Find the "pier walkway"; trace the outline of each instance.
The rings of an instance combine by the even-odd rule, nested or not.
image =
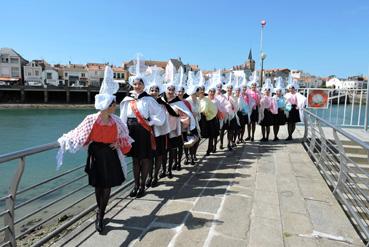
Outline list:
[[[132,199],[122,194],[110,202],[109,211],[106,216],[106,226],[102,236],[95,231],[94,223],[95,215],[57,241],[53,246],[219,246],[333,246],[364,246],[360,238],[301,143],[299,138],[292,142],[281,141],[264,143],[258,141],[239,145],[233,152],[220,150],[209,156],[204,156],[207,142],[203,143],[199,149],[200,162],[195,166],[184,166],[180,172],[174,172],[174,178],[161,180],[160,186],[148,189],[147,194],[141,199]],[[303,128],[299,127],[295,133],[295,137],[302,138]],[[286,138],[285,128],[281,127],[280,138]],[[257,135],[256,140],[261,138]]]

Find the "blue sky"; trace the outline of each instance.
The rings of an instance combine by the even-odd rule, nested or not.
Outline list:
[[[61,1],[37,0],[14,0],[1,2],[2,14],[0,25],[0,47],[12,47],[28,60],[42,58],[51,63],[67,63],[108,62],[118,65],[134,57],[137,52],[142,53],[146,59],[163,60],[179,57],[186,63],[197,64],[203,69],[226,68],[243,63],[251,47],[255,60],[259,62],[260,36],[260,21],[265,18],[267,23],[264,33],[264,50],[267,55],[265,62],[265,68],[280,68],[301,69],[312,74],[324,76],[335,74],[341,77],[359,74],[368,74],[369,66],[369,0],[336,1],[330,0],[288,1],[204,0],[178,0],[96,1],[69,0]]]

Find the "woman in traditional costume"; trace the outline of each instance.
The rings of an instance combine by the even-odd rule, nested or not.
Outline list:
[[[195,121],[191,112],[185,104],[176,96],[175,91],[175,85],[170,82],[165,85],[166,89],[165,93],[161,99],[172,107],[177,114],[177,116],[168,115],[167,114],[170,128],[169,139],[168,151],[169,155],[168,170],[168,179],[173,177],[172,173],[172,169],[176,168],[180,166],[177,158],[179,149],[184,144],[182,134],[182,124],[185,122],[181,122],[181,118],[183,119],[188,118],[188,127],[190,131],[194,130],[196,127]]]
[[[95,195],[98,209],[97,210],[95,226],[97,231],[101,233],[104,228],[103,221],[107,204],[110,197],[111,187],[118,186],[122,184],[127,176],[127,168],[124,162],[124,154],[130,150],[133,140],[129,135],[128,129],[126,125],[119,117],[115,115],[116,103],[116,97],[113,95],[119,90],[119,84],[113,81],[113,72],[111,68],[106,66],[104,74],[104,79],[101,86],[100,91],[95,97],[95,107],[99,112],[87,116],[78,127],[59,138],[58,140],[60,147],[57,158],[58,164],[58,170],[62,164],[64,151],[68,151],[74,153],[84,146],[88,146],[88,154],[85,171],[88,175],[89,184],[95,188]]]
[[[164,124],[160,126],[154,125],[154,131],[156,144],[156,148],[154,154],[148,177],[146,184],[147,187],[156,187],[158,184],[158,179],[159,171],[163,164],[163,161],[166,161],[165,156],[166,156],[168,140],[168,135],[170,131],[168,119],[165,113],[165,119]],[[155,66],[150,68],[151,74],[148,78],[148,82],[147,91],[153,98],[157,100],[163,111],[167,113],[168,111],[173,115],[177,115],[171,107],[162,100],[161,100],[160,96],[164,91],[162,83],[163,81],[163,76],[161,76],[160,69]]]
[[[275,94],[273,97],[277,105],[278,110],[278,114],[273,114],[273,127],[274,137],[273,141],[277,141],[279,140],[278,135],[279,130],[281,125],[285,125],[286,124],[285,105],[285,98],[283,97],[285,89],[284,83],[282,77],[278,77],[275,84],[274,90]]]
[[[249,84],[250,90],[249,88],[247,92],[254,102],[254,105],[253,105],[251,114],[250,119],[251,137],[250,140],[248,137],[247,140],[249,140],[254,141],[254,137],[256,125],[259,121],[258,116],[259,118],[259,111],[258,109],[260,101],[260,93],[257,88],[258,84],[257,79],[258,81],[258,79],[255,72],[250,80]]]
[[[273,124],[273,114],[276,114],[277,112],[276,104],[274,99],[271,95],[271,94],[273,87],[271,83],[271,81],[268,77],[265,82],[262,88],[263,95],[260,100],[259,109],[259,118],[258,116],[260,127],[261,125],[262,136],[263,136],[261,140],[259,141],[265,142],[269,140],[270,128]]]
[[[130,95],[124,98],[120,105],[120,116],[123,122],[127,124],[130,136],[135,140],[129,153],[128,156],[132,157],[133,163],[133,169],[135,184],[130,194],[131,197],[144,197],[146,180],[150,169],[151,163],[155,153],[156,147],[156,143],[154,131],[154,126],[162,126],[166,120],[165,113],[162,108],[153,97],[148,94],[145,90],[146,76],[144,73],[145,68],[144,61],[137,56],[137,59],[135,69],[135,75],[130,77],[129,82],[133,87],[133,91],[130,92]]]
[[[289,92],[285,94],[286,104],[286,110],[288,113],[287,120],[288,134],[288,138],[285,140],[289,141],[292,140],[292,135],[295,130],[297,122],[301,122],[303,118],[303,108],[305,108],[306,104],[306,97],[297,92],[296,90],[298,90],[299,86],[297,82],[293,81],[291,75],[290,78],[289,83],[287,87],[287,88]]]

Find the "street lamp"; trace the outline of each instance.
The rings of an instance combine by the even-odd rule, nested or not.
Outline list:
[[[265,59],[267,55],[263,52],[261,52],[261,68],[260,83],[261,87],[263,84],[263,67],[264,59]]]

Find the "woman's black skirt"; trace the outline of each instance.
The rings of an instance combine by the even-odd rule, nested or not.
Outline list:
[[[258,107],[255,108],[257,109],[253,109],[251,114],[250,117],[250,121],[253,122],[258,122]]]
[[[155,137],[156,143],[156,150],[154,152],[154,156],[160,156],[165,154],[167,150],[168,142],[168,135],[160,135],[162,136]]]
[[[132,147],[130,151],[127,155],[128,156],[140,159],[150,159],[152,158],[154,154],[154,150],[152,149],[151,142],[151,137],[149,132],[139,124],[136,118],[128,118],[127,121],[127,126],[129,130],[129,133],[130,137],[134,139],[134,142],[132,143]]]
[[[269,126],[273,125],[273,115],[270,110],[266,109],[264,109],[264,118],[261,120],[260,125],[263,126]]]
[[[89,185],[100,188],[109,188],[121,185],[125,180],[121,165],[117,151],[112,149],[109,144],[97,142],[92,142],[88,148],[88,155],[86,164],[85,171],[88,175]]]
[[[243,114],[241,111],[238,111],[237,114],[239,118],[239,120],[241,127],[243,127],[247,124],[249,123],[248,115],[247,114]]]
[[[181,136],[170,138],[169,139],[169,149],[177,148],[181,146],[183,146],[183,144],[184,144],[182,135],[179,135]]]
[[[216,116],[214,118],[208,121],[206,121],[206,125],[207,131],[208,136],[204,138],[213,138],[218,136],[219,135],[220,125],[219,121]]]
[[[285,124],[287,120],[284,110],[281,108],[279,108],[277,114],[273,114],[273,125],[283,125]]]
[[[297,110],[297,106],[296,105],[292,105],[292,107],[289,113],[289,115],[287,119],[288,124],[289,123],[292,123],[301,122],[299,112],[299,110]]]

